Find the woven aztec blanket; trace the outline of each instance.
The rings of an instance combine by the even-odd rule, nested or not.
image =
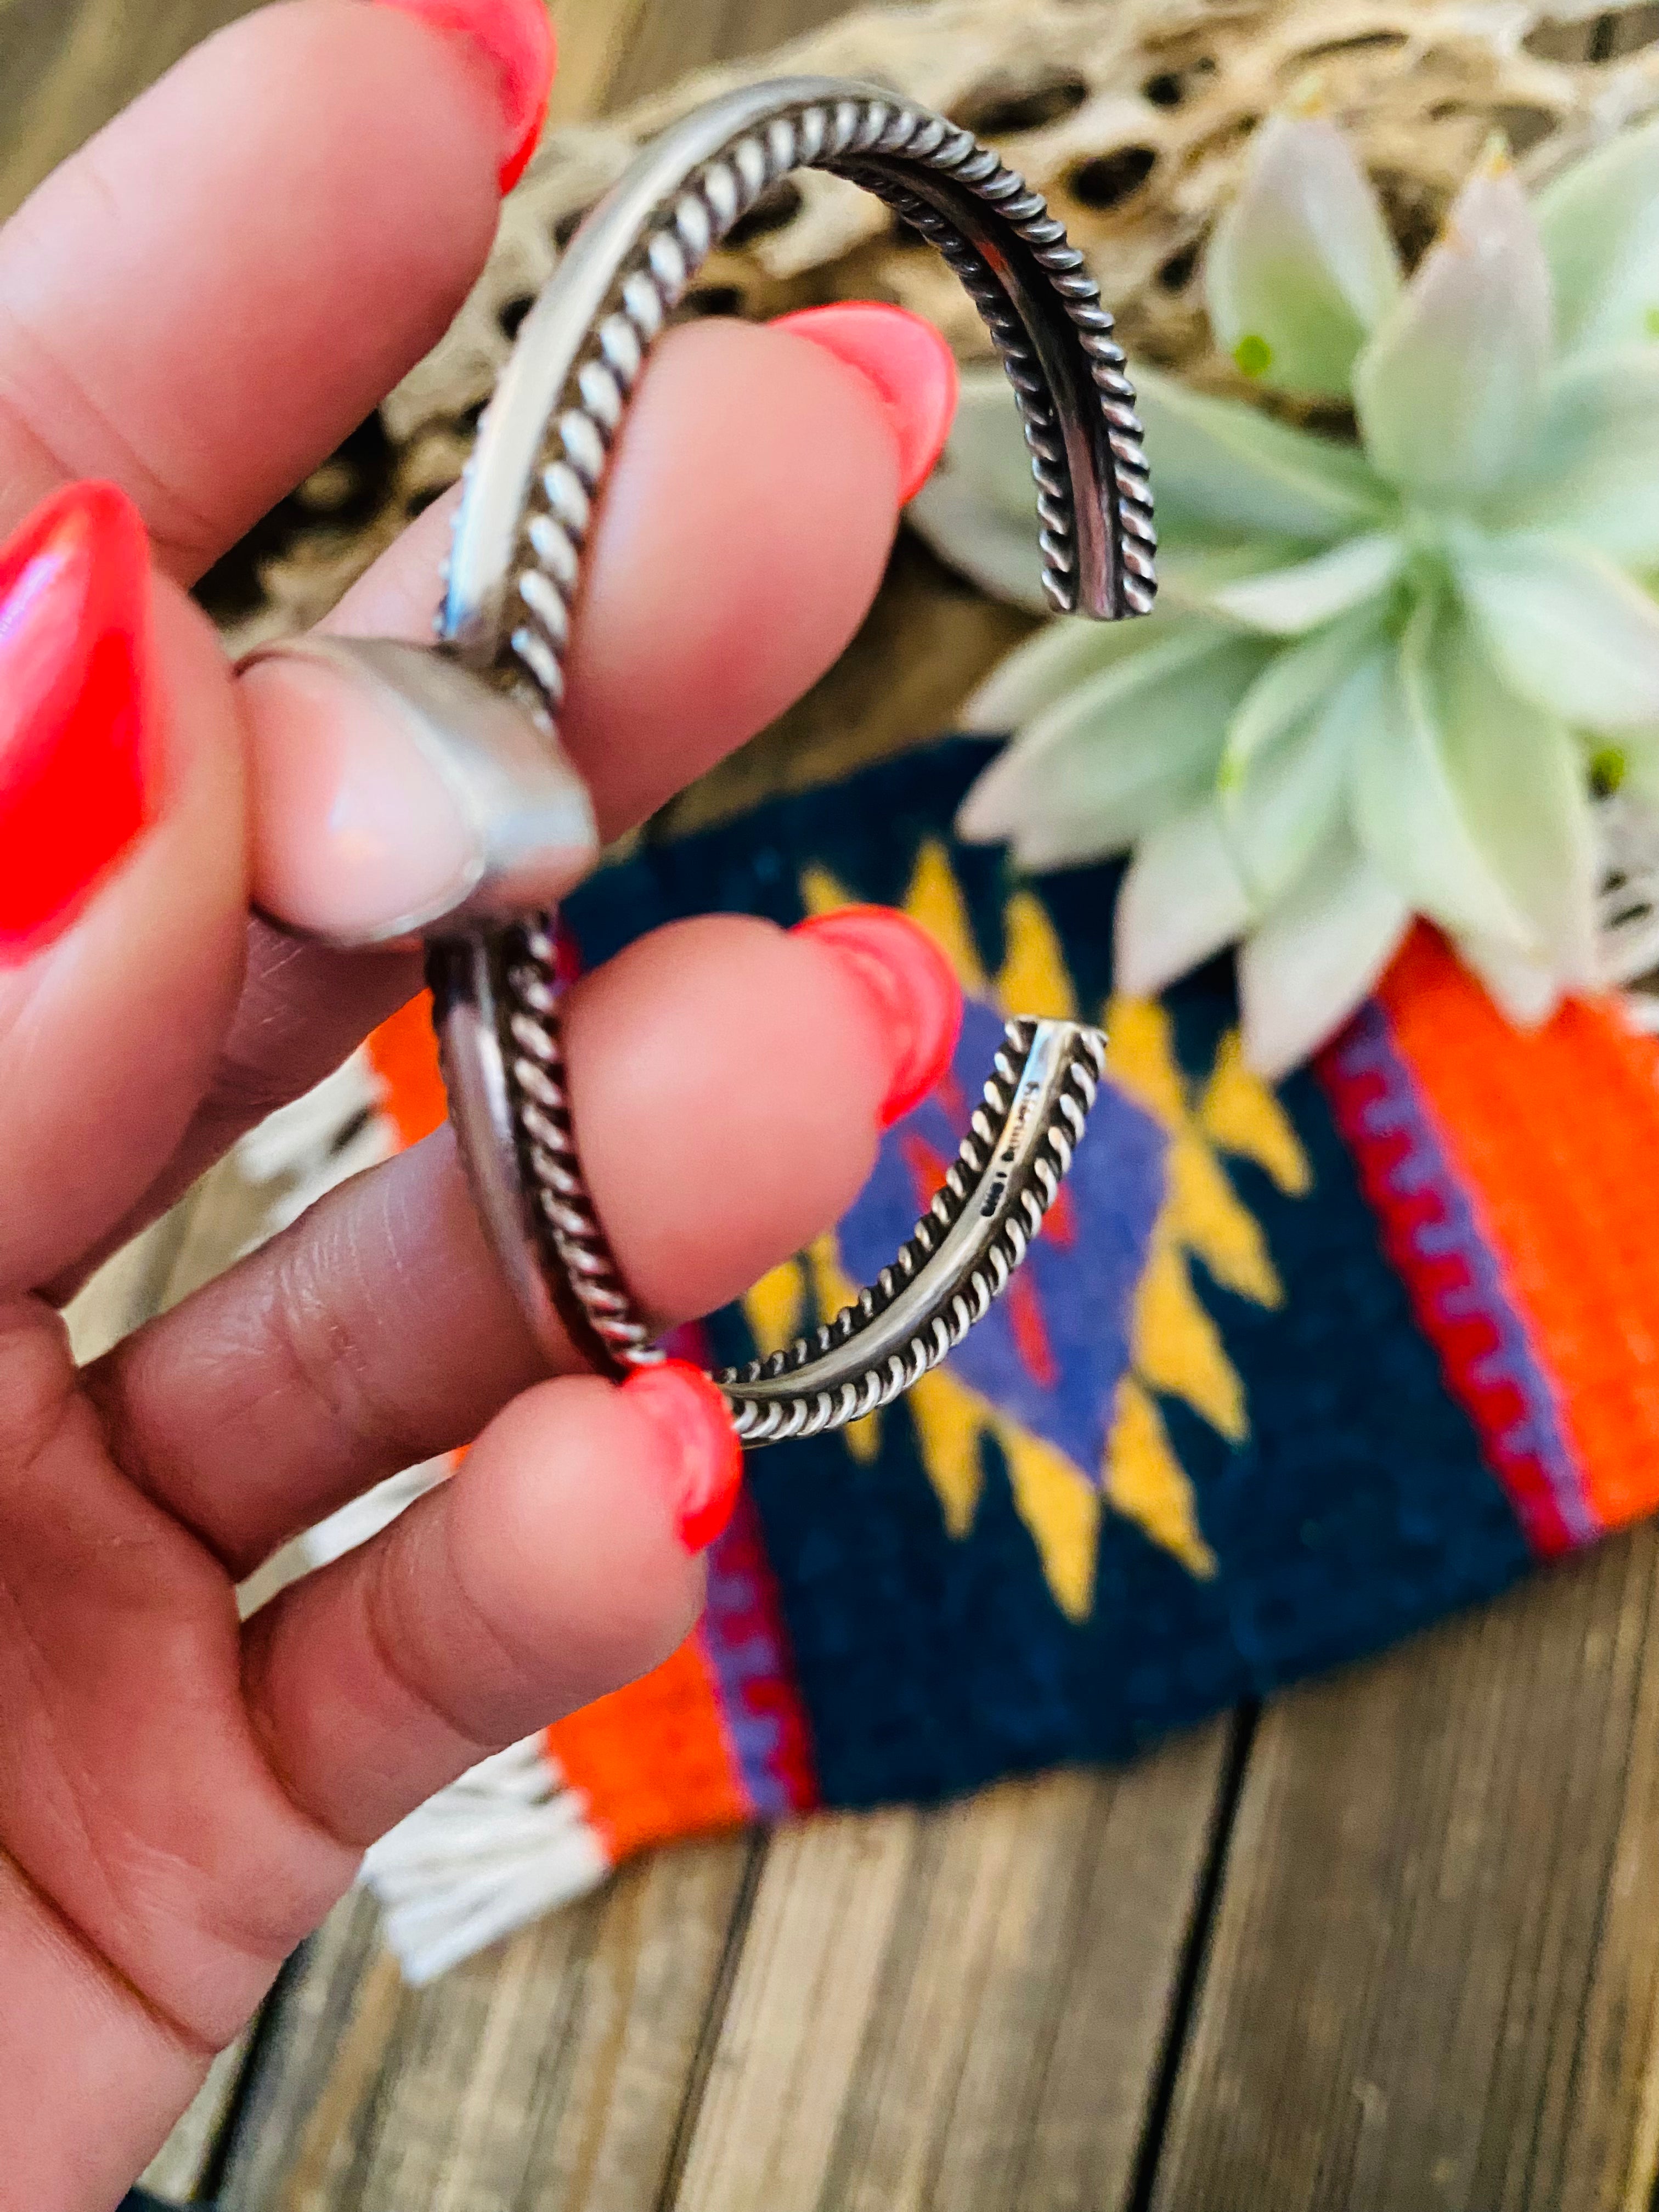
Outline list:
[[[706,1619],[665,1667],[469,1776],[377,1848],[368,1868],[407,1973],[422,1979],[662,1840],[812,1811],[956,1794],[1018,1770],[1127,1757],[1163,1733],[1388,1644],[1659,1504],[1659,1245],[1633,1202],[1659,1152],[1659,1047],[1609,1007],[1573,1006],[1536,1035],[1512,1031],[1430,932],[1418,933],[1346,1031],[1275,1092],[1242,1061],[1228,968],[1218,961],[1153,1005],[1114,1000],[1110,967],[1114,866],[1019,879],[998,853],[953,845],[948,827],[985,750],[958,738],[610,868],[580,893],[567,916],[585,963],[677,916],[724,908],[793,920],[854,900],[902,905],[947,948],[969,996],[956,1073],[885,1140],[875,1176],[845,1221],[700,1330],[696,1356],[745,1359],[834,1312],[890,1258],[951,1160],[1006,1011],[1100,1018],[1110,1036],[1109,1080],[1069,1182],[1029,1264],[983,1325],[903,1402],[836,1437],[752,1455],[744,1508],[712,1555]],[[443,1112],[427,1011],[419,1002],[373,1041],[369,1122],[339,1088],[309,1115],[349,1118],[336,1167],[359,1165],[365,1146],[417,1139]],[[356,1540],[444,1470],[423,1469],[349,1510],[315,1539],[319,1556]]]

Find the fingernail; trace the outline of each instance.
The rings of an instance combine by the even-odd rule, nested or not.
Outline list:
[[[890,1081],[880,1113],[884,1128],[900,1120],[930,1093],[950,1066],[960,1032],[963,1009],[962,988],[942,950],[927,933],[896,909],[868,906],[849,908],[800,923],[795,933],[810,938],[842,959],[875,1004],[892,1056]]]
[[[660,1466],[668,1488],[678,1534],[688,1552],[704,1552],[726,1528],[735,1508],[743,1477],[742,1453],[724,1395],[702,1371],[681,1361],[671,1361],[635,1372],[623,1386],[623,1395],[647,1417],[659,1438]]]
[[[0,962],[18,962],[43,949],[70,924],[85,898],[138,836],[148,821],[152,766],[145,708],[149,659],[149,557],[145,526],[126,495],[107,484],[81,483],[49,497],[0,551]]]
[[[506,149],[500,173],[500,188],[504,195],[522,178],[544,127],[556,65],[556,41],[545,0],[380,0],[441,29],[466,37],[484,53],[495,70],[500,88],[506,131]]]
[[[898,441],[902,501],[908,501],[927,481],[943,450],[956,413],[959,386],[958,369],[948,343],[933,325],[894,305],[854,301],[803,310],[778,318],[774,325],[814,343],[866,378],[881,400]]]

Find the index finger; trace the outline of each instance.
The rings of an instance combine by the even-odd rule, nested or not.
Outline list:
[[[160,566],[188,584],[342,441],[444,331],[484,262],[496,223],[504,118],[489,68],[465,42],[394,9],[353,0],[289,0],[252,15],[199,48],[49,179],[0,234],[0,540],[64,481],[96,478],[120,484],[143,514]]]

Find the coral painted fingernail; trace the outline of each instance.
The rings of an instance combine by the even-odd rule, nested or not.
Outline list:
[[[962,988],[944,952],[927,933],[896,909],[868,906],[846,908],[800,923],[794,933],[810,938],[842,958],[873,1000],[891,1052],[891,1077],[881,1111],[884,1128],[900,1120],[932,1091],[951,1064],[961,1029],[963,1008]]]
[[[149,556],[144,525],[127,495],[109,484],[81,483],[50,496],[0,552],[0,963],[16,963],[40,951],[68,926],[87,895],[139,836],[148,818],[151,764],[145,710],[150,645]]]
[[[880,398],[899,445],[902,501],[909,501],[927,481],[943,450],[956,413],[959,387],[957,366],[947,342],[933,325],[900,307],[885,303],[851,301],[802,310],[778,318],[773,326],[811,341],[866,377]]]
[[[444,30],[466,37],[487,56],[498,78],[507,137],[499,181],[504,195],[520,179],[538,144],[545,122],[556,65],[556,41],[545,0],[380,0],[380,4],[391,6]]]
[[[736,1505],[744,1472],[742,1453],[724,1395],[702,1370],[681,1361],[671,1361],[635,1372],[623,1386],[624,1396],[649,1419],[657,1434],[678,1533],[687,1550],[695,1554],[707,1549],[727,1526]]]

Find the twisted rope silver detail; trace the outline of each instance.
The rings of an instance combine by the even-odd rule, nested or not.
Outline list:
[[[664,1356],[638,1315],[608,1244],[586,1185],[571,1123],[556,984],[550,981],[556,957],[551,916],[541,916],[520,931],[507,967],[507,1023],[514,1051],[507,1066],[517,1097],[520,1149],[537,1207],[538,1232],[577,1301],[587,1326],[613,1364],[629,1369],[659,1363]]]
[[[455,570],[440,634],[476,670],[510,691],[555,739],[582,563],[617,432],[651,349],[709,253],[765,191],[799,167],[824,167],[877,194],[944,256],[978,307],[1012,381],[1032,461],[1045,588],[1056,611],[1142,614],[1153,604],[1155,542],[1145,453],[1122,355],[1093,279],[1042,198],[964,129],[874,90],[799,81],[751,94],[728,116],[713,107],[702,134],[620,187],[592,217],[596,241],[581,265],[582,234],[568,254],[573,274],[509,402],[505,382],[485,419],[458,528]],[[890,1402],[957,1344],[1018,1268],[1068,1167],[1102,1070],[1103,1040],[1075,1025],[1012,1022],[957,1164],[907,1246],[856,1305],[770,1360],[720,1375],[741,1435],[757,1443],[821,1433]],[[584,1181],[566,1091],[551,915],[538,915],[435,965],[471,1040],[470,1116],[494,1132],[486,1218],[504,1236],[514,1209],[538,1249],[548,1294],[598,1363],[621,1372],[661,1359],[612,1255]]]
[[[886,1407],[944,1358],[984,1316],[1023,1261],[1069,1170],[1104,1068],[1104,1039],[1092,1029],[1076,1029],[1058,1096],[1036,1149],[1009,1189],[999,1194],[1000,1220],[969,1272],[941,1287],[927,1312],[907,1328],[901,1344],[860,1375],[835,1389],[758,1395],[754,1385],[782,1382],[867,1334],[921,1273],[959,1222],[1003,1141],[1020,1073],[1040,1025],[1030,1019],[1011,1020],[955,1162],[907,1244],[854,1304],[781,1351],[714,1376],[730,1401],[738,1436],[751,1446],[812,1437]],[[544,921],[524,931],[525,960],[507,971],[520,1000],[509,1022],[517,1054],[509,1067],[522,1097],[523,1144],[537,1190],[541,1233],[606,1354],[623,1370],[659,1363],[664,1355],[635,1311],[585,1186],[570,1119],[557,1002],[541,978],[554,951]]]
[[[501,668],[526,680],[532,705],[556,723],[565,691],[564,667],[584,551],[617,430],[651,349],[708,256],[763,193],[798,167],[823,167],[869,189],[938,249],[960,278],[984,318],[1015,390],[1033,463],[1046,592],[1058,612],[1075,610],[1077,520],[1059,423],[1034,351],[994,271],[955,225],[877,158],[945,178],[974,193],[1030,253],[1051,285],[1088,356],[1114,463],[1115,525],[1122,612],[1147,613],[1154,602],[1156,539],[1146,455],[1124,357],[1095,281],[1044,199],[969,132],[909,103],[848,98],[783,112],[704,165],[646,235],[563,395],[523,518],[514,570],[518,604]]]
[[[1104,1041],[1096,1030],[1079,1030],[1054,1119],[1044,1130],[1042,1146],[1011,1195],[1012,1208],[967,1275],[941,1291],[926,1318],[908,1329],[902,1346],[836,1390],[817,1389],[763,1400],[749,1395],[755,1383],[785,1379],[867,1332],[921,1273],[961,1218],[1000,1141],[1023,1061],[1038,1024],[1012,1020],[956,1162],[907,1244],[855,1304],[784,1351],[714,1377],[728,1395],[739,1437],[752,1446],[816,1436],[889,1405],[940,1363],[984,1316],[1022,1262],[1069,1169],[1104,1067]]]

